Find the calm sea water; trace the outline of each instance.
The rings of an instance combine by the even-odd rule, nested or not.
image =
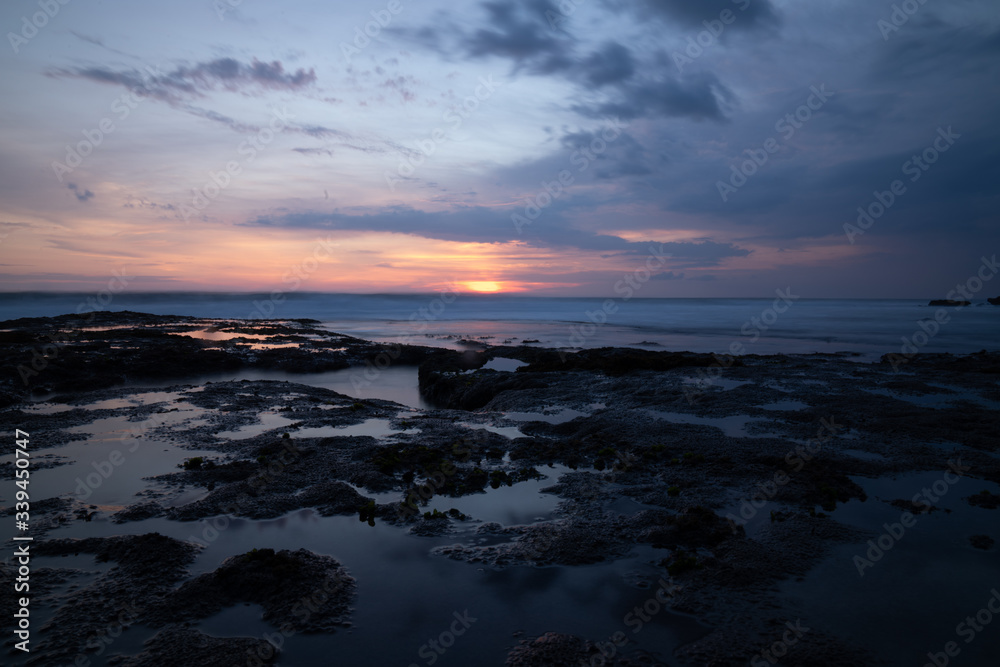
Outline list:
[[[98,308],[217,318],[310,318],[322,321],[329,329],[373,340],[456,347],[458,338],[476,338],[492,343],[538,340],[540,345],[582,348],[621,344],[658,349],[767,354],[849,351],[871,358],[887,353],[913,350],[960,353],[1000,349],[1000,308],[981,301],[970,307],[937,309],[917,300],[797,299],[783,302],[772,299],[652,299],[552,298],[472,294],[444,295],[355,295],[312,293],[287,294],[279,304],[263,294],[181,293],[120,293],[102,307],[94,294],[21,293],[0,295],[0,319],[56,315]],[[948,321],[932,322],[939,309]]]

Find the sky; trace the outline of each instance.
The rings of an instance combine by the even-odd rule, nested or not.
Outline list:
[[[824,0],[497,0],[463,3],[422,0],[325,1],[179,0],[168,3],[68,0],[10,0],[0,10],[0,291],[100,289],[124,273],[130,290],[428,292],[449,289],[551,296],[609,296],[623,276],[634,275],[644,297],[764,297],[786,288],[803,297],[941,298],[1000,250],[1000,3],[995,0]]]

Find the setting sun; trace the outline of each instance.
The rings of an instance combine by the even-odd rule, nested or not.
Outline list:
[[[501,287],[499,283],[491,281],[474,281],[470,282],[466,282],[465,285],[469,290],[477,292],[490,293],[499,291]]]

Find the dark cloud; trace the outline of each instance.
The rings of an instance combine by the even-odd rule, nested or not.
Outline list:
[[[280,60],[267,63],[255,59],[248,64],[231,58],[221,58],[192,65],[181,65],[165,73],[155,68],[148,68],[144,71],[136,69],[116,71],[106,67],[97,66],[62,69],[50,72],[50,76],[80,78],[103,83],[116,84],[162,100],[176,104],[188,99],[203,97],[205,93],[220,90],[240,92],[248,95],[257,94],[264,89],[275,90],[299,90],[312,85],[317,81],[314,70],[299,69],[293,72],[286,72]]]
[[[702,274],[690,276],[683,272],[669,271],[653,275],[651,279],[655,280],[670,281],[676,280],[708,282],[717,280],[717,276],[713,274]]]
[[[594,104],[576,104],[573,109],[583,115],[596,118],[610,116],[629,119],[647,116],[674,117],[686,117],[695,120],[726,121],[725,108],[736,102],[734,94],[711,73],[700,72],[681,77],[663,76],[661,81],[649,79],[629,83],[621,86],[610,100]]]
[[[584,155],[594,155],[594,175],[599,178],[610,179],[625,176],[636,176],[652,173],[652,164],[655,160],[647,150],[626,131],[616,135],[599,130],[571,132],[562,136],[559,141],[568,152],[569,163],[573,163],[573,156]]]
[[[306,126],[300,126],[300,130],[305,134],[318,138],[337,137],[351,137],[349,133],[319,125],[308,125]]]
[[[651,17],[660,17],[689,28],[704,29],[704,22],[718,20],[722,11],[729,10],[737,17],[726,29],[744,30],[775,25],[778,21],[778,14],[771,0],[611,0],[610,5],[622,8],[626,7],[634,11],[644,18]]]
[[[484,13],[483,26],[475,28],[457,24],[445,15],[440,15],[433,25],[419,28],[393,30],[400,36],[450,59],[457,55],[462,59],[502,58],[511,61],[514,71],[542,75],[571,72],[580,66],[579,59],[575,54],[576,39],[553,31],[546,17],[546,13],[559,12],[558,8],[548,0],[494,0],[479,4]]]
[[[600,99],[575,103],[572,110],[589,117],[617,116],[623,118],[654,117],[684,117],[696,120],[725,120],[726,106],[734,102],[734,95],[714,76],[706,72],[680,77],[673,70],[673,66],[658,54],[641,63],[630,48],[616,41],[608,40],[595,50],[588,50],[575,36],[553,30],[547,15],[562,15],[557,6],[547,0],[497,0],[483,3],[486,25],[472,30],[448,21],[438,22],[435,26],[400,32],[406,38],[447,57],[457,54],[463,58],[499,58],[511,61],[515,73],[561,76],[578,85],[586,96],[600,90]],[[638,71],[649,72],[641,78]]]
[[[734,257],[745,257],[751,254],[751,251],[729,243],[720,243],[705,239],[695,241],[685,242],[670,242],[657,244],[658,249],[671,257],[675,266],[680,265],[689,268],[708,266],[716,266],[723,259]],[[648,244],[635,243],[630,245],[622,255],[648,255]]]
[[[86,202],[95,196],[93,192],[88,189],[81,189],[74,183],[68,183],[67,186],[75,195],[78,201],[82,202]]]
[[[564,40],[551,31],[545,19],[545,12],[559,12],[554,4],[546,0],[495,0],[481,5],[488,15],[488,27],[481,28],[460,39],[465,51],[472,57],[498,56],[508,58],[520,64],[532,61],[537,65],[543,63],[558,63],[562,61],[565,47]]]
[[[237,120],[224,114],[192,104],[192,100],[205,98],[207,93],[220,90],[256,96],[271,90],[295,91],[310,87],[316,80],[314,70],[299,69],[294,72],[286,72],[279,61],[267,63],[255,59],[247,64],[231,58],[220,58],[191,66],[183,65],[165,73],[156,67],[116,71],[106,67],[95,66],[54,70],[49,72],[48,76],[76,78],[124,87],[138,95],[159,100],[194,116],[224,125],[237,133],[254,133],[260,130],[259,126]],[[290,127],[290,131],[304,131],[300,128]]]
[[[630,50],[616,42],[608,42],[604,47],[590,55],[584,62],[582,68],[585,76],[589,83],[595,86],[601,86],[612,83],[618,83],[631,78],[637,66]]]
[[[574,228],[559,210],[546,210],[544,222],[524,229],[523,237],[515,228],[509,212],[499,212],[490,208],[469,206],[456,208],[451,212],[425,212],[403,206],[399,206],[368,213],[351,214],[338,212],[333,213],[310,211],[260,216],[241,225],[249,227],[300,228],[409,234],[426,238],[458,242],[501,243],[519,240],[536,247],[557,247],[615,253],[609,256],[648,256],[653,248],[670,256],[672,263],[686,267],[713,266],[724,258],[747,256],[750,251],[731,244],[702,240],[695,242],[632,242],[617,236],[595,233]]]
[[[931,15],[918,15],[897,32],[887,32],[888,40],[884,47],[878,52],[873,64],[873,72],[876,79],[897,82],[901,79],[922,79],[943,72],[959,77],[997,73],[997,62],[1000,57],[1000,30],[976,26],[958,26],[946,23]]]
[[[295,152],[305,155],[325,155],[331,157],[335,155],[333,150],[325,148],[315,148],[297,147],[292,149]]]

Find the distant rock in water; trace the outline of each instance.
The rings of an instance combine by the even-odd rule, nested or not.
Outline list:
[[[970,306],[972,302],[968,301],[945,299],[943,300],[934,300],[930,301],[929,306]]]
[[[992,298],[987,298],[988,303],[989,303],[996,306],[1000,306],[1000,297],[996,297]]]

